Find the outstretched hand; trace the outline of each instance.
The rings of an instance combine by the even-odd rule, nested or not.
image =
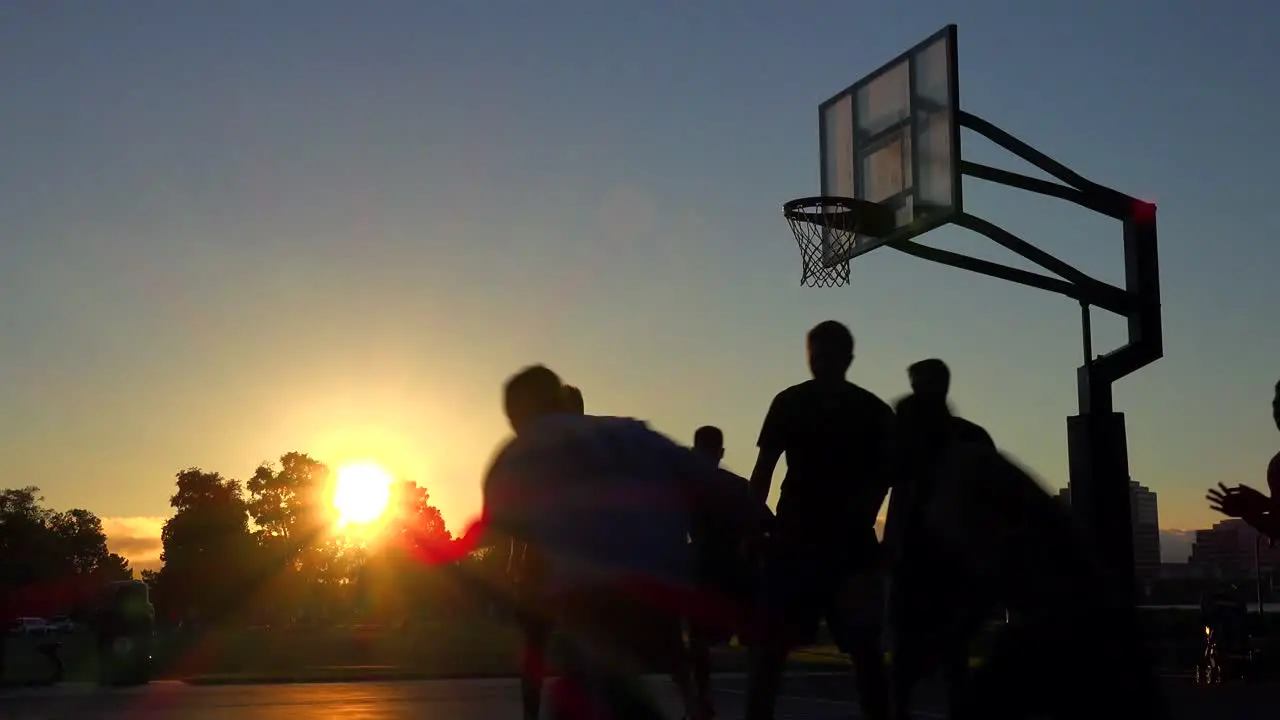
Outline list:
[[[1271,501],[1265,494],[1245,485],[1239,485],[1230,488],[1222,483],[1218,483],[1217,487],[1209,489],[1206,496],[1211,509],[1233,518],[1242,518],[1248,515],[1255,515],[1263,513]]]

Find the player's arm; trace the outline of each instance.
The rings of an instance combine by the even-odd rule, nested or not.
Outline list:
[[[1274,509],[1280,507],[1280,452],[1268,463],[1267,478],[1267,483],[1269,490],[1272,503]]]
[[[874,425],[875,438],[872,447],[876,455],[873,478],[879,483],[876,490],[880,505],[882,505],[890,490],[894,486],[896,477],[899,471],[898,458],[900,451],[898,438],[896,432],[896,420],[893,410],[886,405]]]
[[[1268,536],[1273,542],[1280,541],[1280,454],[1276,454],[1269,463],[1267,471],[1267,484],[1270,492],[1269,501],[1243,518],[1258,531]]]
[[[526,480],[522,471],[528,463],[521,461],[519,441],[513,441],[501,450],[490,465],[482,485],[483,508],[480,533],[491,538],[496,546],[507,543],[510,549],[509,560],[518,562],[521,558],[530,506],[525,497]]]
[[[787,426],[785,408],[784,395],[779,394],[772,402],[764,420],[757,444],[758,448],[758,455],[749,480],[749,485],[756,499],[762,504],[766,504],[778,462],[785,451]]]
[[[1236,500],[1233,504],[1223,503],[1230,512],[1244,520],[1259,531],[1273,538],[1280,538],[1280,480],[1280,454],[1270,461],[1267,471],[1267,484],[1271,494],[1269,497],[1246,486],[1239,486],[1225,491],[1225,496]]]

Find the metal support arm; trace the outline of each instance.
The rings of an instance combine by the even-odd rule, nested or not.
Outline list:
[[[1051,278],[931,248],[897,248],[917,256],[1072,297],[1081,301],[1085,362],[1077,371],[1079,414],[1068,419],[1068,443],[1072,508],[1092,531],[1110,564],[1118,598],[1135,598],[1136,584],[1129,491],[1128,455],[1124,416],[1113,408],[1113,383],[1163,356],[1163,343],[1155,207],[1089,180],[986,121],[960,111],[957,124],[979,134],[1063,183],[1059,184],[971,162],[961,162],[960,171],[964,175],[1068,201],[1124,222],[1125,286],[1123,290],[1097,280],[985,220],[962,214],[955,222],[990,239],[1062,278]],[[1088,307],[1093,304],[1127,318],[1128,343],[1119,348],[1093,359]]]

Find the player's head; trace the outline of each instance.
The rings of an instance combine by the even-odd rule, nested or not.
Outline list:
[[[525,368],[514,375],[506,382],[504,389],[504,400],[505,412],[514,431],[520,433],[531,421],[548,414],[564,412],[566,404],[564,386],[558,375],[543,365],[534,365]]]
[[[694,449],[708,456],[718,463],[722,460],[724,452],[724,445],[723,432],[718,428],[710,425],[700,427],[694,432],[693,445]]]
[[[563,389],[564,393],[565,411],[580,415],[585,413],[585,408],[584,399],[581,390],[577,387],[573,385],[565,385]]]
[[[1275,384],[1275,388],[1272,403],[1273,420],[1278,430],[1280,430],[1280,380]]]
[[[933,358],[915,362],[907,368],[908,376],[913,393],[921,395],[944,398],[948,395],[951,378],[948,366],[940,359]]]
[[[816,379],[830,379],[843,378],[854,358],[854,338],[847,327],[833,319],[819,323],[810,330],[807,337],[808,358],[811,371]]]

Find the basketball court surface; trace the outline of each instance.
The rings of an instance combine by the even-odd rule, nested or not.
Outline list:
[[[516,680],[454,680],[450,681],[381,682],[277,685],[195,686],[173,681],[126,689],[104,689],[89,685],[70,684],[58,687],[0,692],[0,717],[11,720],[145,720],[171,718],[186,720],[299,720],[317,718],[340,720],[391,720],[429,718],[456,720],[515,720],[521,716]],[[1258,720],[1276,718],[1276,687],[1249,686],[1197,689],[1184,680],[1170,681],[1169,691],[1175,711],[1174,720]],[[839,672],[788,676],[778,705],[777,720],[833,720],[859,717],[858,710],[847,675]],[[742,717],[743,679],[739,676],[721,676],[716,683],[720,719],[735,720]],[[945,718],[940,689],[928,686],[922,690],[916,717],[925,720]],[[654,680],[655,690],[668,701],[669,718],[681,717],[669,682]],[[1098,717],[1107,717],[1106,708],[1099,708]]]

